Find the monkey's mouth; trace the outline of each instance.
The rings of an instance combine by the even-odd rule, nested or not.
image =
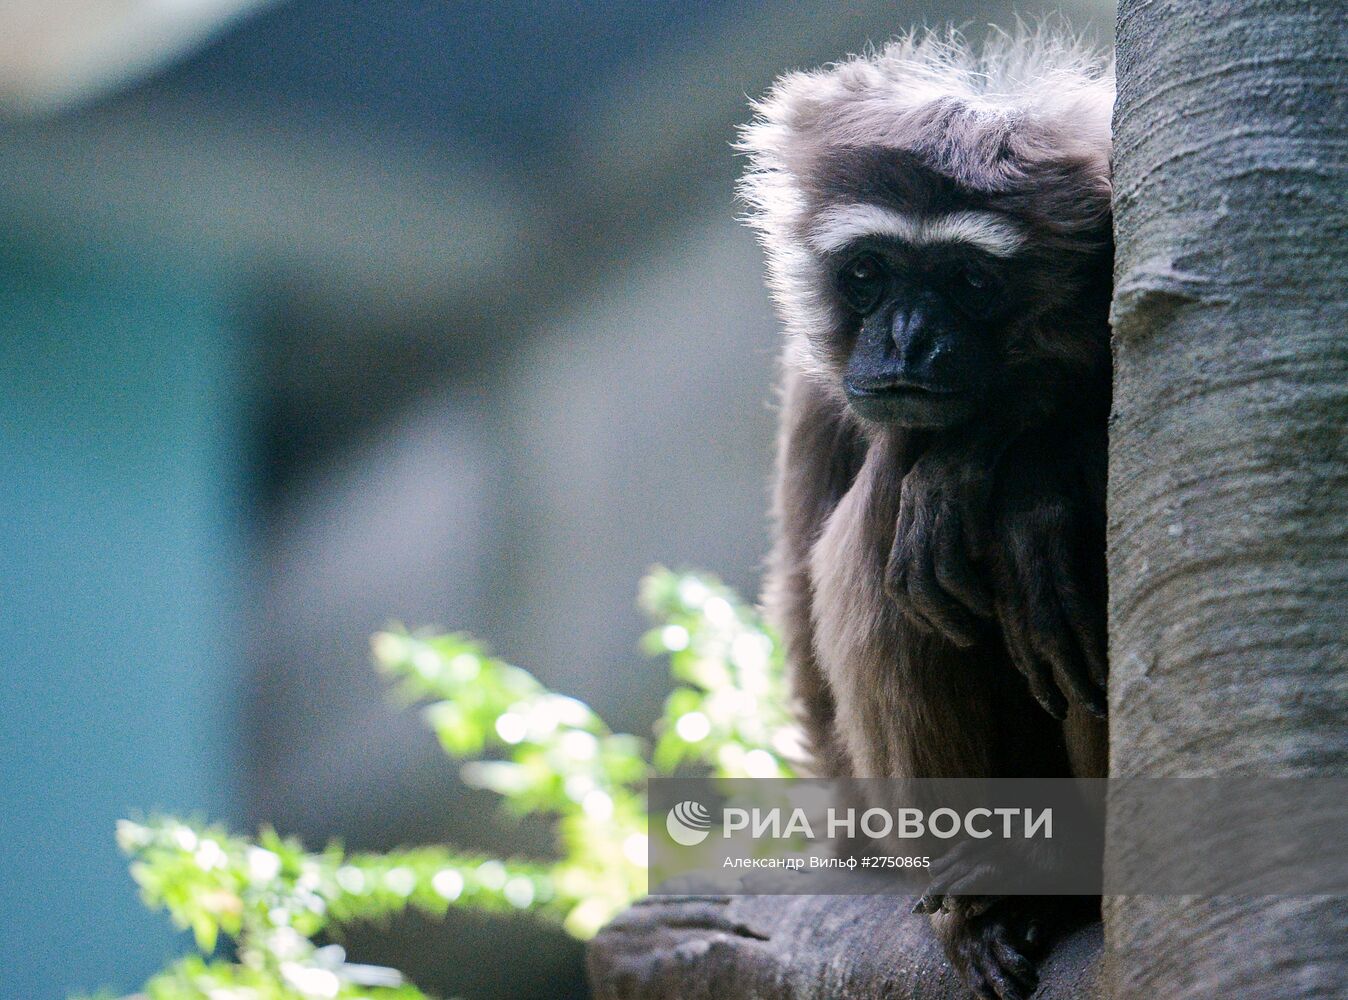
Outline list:
[[[844,388],[850,404],[861,417],[875,422],[914,427],[938,427],[951,425],[965,420],[972,409],[969,393],[963,388],[902,381],[878,382],[863,382],[845,380]]]

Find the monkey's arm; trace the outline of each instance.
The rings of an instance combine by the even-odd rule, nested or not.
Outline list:
[[[842,403],[832,399],[800,373],[789,367],[784,378],[773,509],[775,539],[767,573],[763,600],[767,614],[785,644],[792,691],[811,752],[823,775],[847,773],[833,734],[834,702],[815,657],[812,620],[810,555],[825,520],[849,488],[865,455],[865,442]]]
[[[998,467],[992,499],[993,519],[988,558],[998,624],[1012,658],[1041,705],[1059,720],[1065,717],[1069,700],[1103,718],[1107,710],[1105,519],[1105,433],[1051,427],[1015,441]]]
[[[1097,437],[1054,421],[1026,428],[1009,417],[991,419],[955,432],[936,435],[903,478],[899,518],[887,573],[887,591],[911,621],[964,647],[988,640],[994,622],[1036,698],[1054,717],[1063,718],[1069,697],[1100,716],[1105,712],[1103,482],[1104,432]]]
[[[1011,437],[1020,430],[1002,418],[933,434],[903,478],[900,488],[899,516],[886,572],[886,592],[906,616],[922,629],[939,633],[960,647],[972,646],[984,638],[994,611],[991,592],[978,564],[986,551],[992,520],[990,510],[994,470]]]

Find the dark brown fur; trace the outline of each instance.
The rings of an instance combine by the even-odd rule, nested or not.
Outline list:
[[[898,522],[903,479],[922,443],[902,431],[869,437],[842,405],[795,370],[786,372],[774,517],[778,531],[763,600],[786,643],[793,691],[819,773],[837,778],[1105,776],[1104,723],[1074,705],[1060,727],[1035,701],[1003,645],[993,642],[963,649],[908,621],[886,592],[885,576]],[[1063,464],[1080,468],[1079,494],[1044,497],[1047,508],[1062,502],[1078,507],[1087,522],[1075,526],[1095,568],[1103,569],[1103,525],[1098,516],[1103,504],[1102,440],[1041,443],[1096,452],[1068,457]],[[1003,511],[995,530],[1009,546],[1036,544],[1020,536],[1026,522],[1044,518],[1046,512],[1029,502],[1019,510]],[[1031,450],[1036,439],[1027,436],[1020,446]]]

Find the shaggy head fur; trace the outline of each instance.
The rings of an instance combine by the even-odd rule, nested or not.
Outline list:
[[[962,238],[1000,256],[1017,256],[1032,287],[1027,298],[1041,304],[1021,335],[1031,339],[1053,312],[1081,296],[1085,273],[1073,261],[1110,250],[1110,128],[1114,89],[1112,64],[1062,34],[1043,29],[999,36],[977,51],[955,33],[914,32],[871,52],[819,70],[785,75],[755,107],[758,116],[743,129],[739,148],[749,156],[750,167],[739,189],[767,252],[769,284],[788,331],[788,362],[821,379],[836,365],[834,330],[846,320],[831,290],[829,255],[853,227],[864,227],[867,214],[899,213],[904,237]],[[1047,338],[1021,350],[1040,355],[1081,353],[1079,347]]]

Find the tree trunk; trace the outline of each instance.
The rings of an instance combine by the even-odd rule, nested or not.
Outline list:
[[[1115,398],[1110,465],[1111,770],[1113,775],[1348,775],[1348,617],[1348,434],[1348,312],[1345,308],[1348,108],[1343,0],[1298,3],[1281,0],[1122,0],[1117,24],[1119,95],[1115,118]],[[1327,997],[1348,983],[1348,902],[1341,898],[1204,899],[1118,896],[1105,904],[1109,975],[1116,997]],[[1124,830],[1110,828],[1111,852],[1125,851]]]

